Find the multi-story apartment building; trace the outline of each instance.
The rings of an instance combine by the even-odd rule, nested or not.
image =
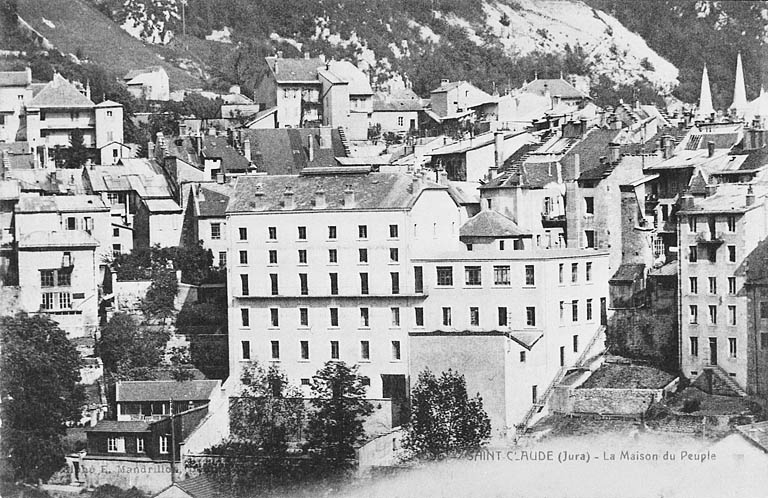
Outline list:
[[[456,243],[462,215],[448,189],[416,177],[392,173],[344,174],[337,172],[298,175],[246,176],[237,179],[227,212],[230,376],[238,380],[244,362],[256,360],[264,364],[277,363],[293,383],[308,385],[313,374],[328,360],[340,360],[357,365],[370,382],[368,394],[370,398],[401,398],[408,395],[408,330],[418,325],[413,312],[427,298],[422,275],[409,264],[413,250],[425,255]]]
[[[480,393],[490,418],[494,437],[513,436],[517,425],[526,422],[528,415],[542,406],[549,386],[581,358],[605,322],[607,311],[607,255],[606,251],[571,249],[541,249],[532,244],[531,236],[509,219],[495,211],[485,209],[461,226],[461,243],[443,247],[439,253],[427,255],[415,251],[411,259],[415,274],[423,276],[422,286],[428,297],[423,304],[414,308],[416,326],[410,330],[411,377],[427,367],[434,372],[452,369],[465,375],[469,393]]]
[[[695,200],[689,195],[683,198],[682,208],[678,213],[678,226],[677,231],[680,249],[679,281],[680,295],[680,345],[681,369],[684,375],[694,378],[708,371],[735,382],[742,389],[746,390],[751,384],[748,371],[747,350],[750,341],[748,335],[747,297],[743,264],[746,258],[768,234],[768,206],[765,201],[764,189],[756,185],[726,184],[717,186],[716,191],[706,198]]]

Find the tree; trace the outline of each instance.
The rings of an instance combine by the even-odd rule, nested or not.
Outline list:
[[[62,439],[67,423],[78,420],[85,399],[83,389],[79,384],[81,360],[78,351],[54,321],[43,315],[20,314],[0,318],[0,400],[0,414],[2,421],[0,428],[0,450],[7,459],[14,480],[33,481],[39,479],[47,479],[64,464]]]
[[[194,365],[192,364],[189,347],[184,346],[182,347],[172,347],[169,353],[169,362],[171,366],[170,372],[175,381],[186,381],[194,379]]]
[[[478,395],[472,399],[468,398],[464,376],[449,369],[437,378],[430,370],[426,369],[419,374],[417,384],[412,390],[411,403],[411,416],[402,445],[416,458],[437,458],[467,450],[475,450],[487,442],[490,435],[490,421],[483,407],[482,398]]]
[[[71,133],[70,142],[70,146],[66,153],[65,167],[71,169],[81,168],[89,157],[88,149],[84,146],[84,136],[82,130],[76,128]]]
[[[173,269],[166,266],[157,265],[153,265],[152,272],[152,281],[144,299],[142,299],[140,306],[143,312],[146,316],[159,317],[164,319],[172,315],[175,310],[175,298],[178,291],[178,282],[176,273]]]
[[[329,361],[314,376],[312,382],[312,404],[315,409],[311,414],[308,426],[308,446],[316,450],[334,470],[347,468],[349,459],[354,458],[356,449],[364,439],[365,433],[363,425],[364,418],[372,413],[373,407],[365,397],[366,388],[357,366],[349,367],[346,363],[338,361]]]
[[[101,335],[96,344],[96,350],[103,362],[105,370],[110,373],[118,379],[139,380],[135,377],[147,377],[147,371],[161,365],[164,349],[170,335],[165,329],[158,331],[151,329],[141,328],[134,317],[125,313],[116,313],[102,330]]]

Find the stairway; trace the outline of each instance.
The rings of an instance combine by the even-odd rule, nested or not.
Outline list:
[[[351,149],[350,149],[348,140],[347,140],[345,131],[343,127],[338,127],[338,130],[342,144],[343,145],[346,156],[349,157],[351,156]]]
[[[741,397],[745,397],[749,395],[721,366],[717,365],[711,365],[704,368],[705,372],[708,370],[712,371],[726,386],[734,392]]]

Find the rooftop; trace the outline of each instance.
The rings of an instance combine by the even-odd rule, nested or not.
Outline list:
[[[251,144],[251,155],[253,163],[259,172],[265,172],[270,175],[285,175],[298,174],[306,167],[325,167],[338,166],[337,157],[347,157],[338,129],[333,128],[284,128],[280,129],[267,129],[241,130],[241,140],[249,139]],[[311,136],[313,157],[310,162],[308,147]]]
[[[79,230],[66,230],[64,231],[36,231],[23,235],[19,241],[19,248],[61,247],[96,247],[100,244],[96,239],[86,232]]]
[[[217,380],[204,380],[172,381],[125,381],[116,383],[116,402],[125,402],[164,401],[190,401],[209,400],[214,390],[221,387],[221,383]]]
[[[86,432],[97,432],[120,433],[137,433],[150,432],[150,423],[145,421],[127,421],[105,420],[100,420],[94,427],[86,428]]]
[[[736,429],[741,434],[755,443],[764,451],[768,454],[768,421],[764,421],[746,425],[737,426]]]
[[[226,494],[220,491],[214,482],[213,482],[204,475],[201,474],[195,477],[175,482],[174,485],[191,497],[194,498],[216,498],[226,496]]]
[[[615,274],[611,277],[610,282],[635,282],[642,277],[645,270],[645,264],[626,264],[621,264]]]
[[[71,83],[58,73],[55,73],[52,81],[37,93],[30,103],[28,107],[49,108],[94,108],[94,103],[84,95]]]
[[[227,139],[223,137],[203,136],[202,156],[206,158],[220,158],[227,172],[239,172],[248,171],[249,167],[248,160],[227,143]]]
[[[460,227],[460,237],[479,237],[508,238],[530,236],[532,235],[524,231],[511,219],[491,209],[484,209],[469,219]]]
[[[267,57],[265,59],[270,70],[273,74],[277,82],[318,82],[317,69],[325,66],[324,61],[318,58],[289,58]]]
[[[17,213],[67,212],[89,212],[110,211],[99,195],[66,195],[44,196],[27,195],[21,197],[15,209]]]
[[[232,185],[226,184],[199,184],[196,197],[199,216],[216,217],[225,217],[228,203],[233,190]]]
[[[563,98],[589,98],[589,96],[578,90],[568,82],[561,78],[556,79],[536,79],[521,88],[523,91],[540,95],[544,95],[547,90],[551,96]]]
[[[757,185],[749,186],[742,184],[719,184],[715,193],[711,196],[696,200],[693,208],[684,208],[680,210],[680,214],[699,214],[732,213],[745,212],[760,206],[765,201],[766,193],[766,189]],[[753,188],[755,198],[753,204],[747,207],[747,195],[749,188]]]
[[[675,379],[675,376],[667,372],[653,367],[618,363],[608,363],[606,362],[587,379],[579,388],[603,388],[626,389],[660,389],[666,386]]]

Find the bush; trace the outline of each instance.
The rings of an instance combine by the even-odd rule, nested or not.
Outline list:
[[[682,408],[683,413],[693,413],[699,411],[701,406],[701,401],[697,399],[689,399],[685,400]]]

